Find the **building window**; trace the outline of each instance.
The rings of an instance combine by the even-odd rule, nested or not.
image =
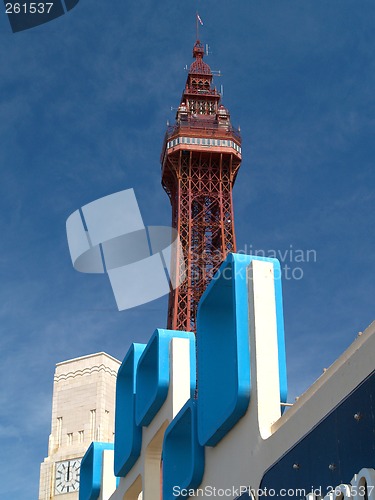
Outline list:
[[[73,433],[67,433],[67,443],[68,445],[72,445],[73,441]]]
[[[61,417],[57,417],[57,445],[60,446],[61,446],[62,442],[62,428],[63,418]]]
[[[83,443],[84,439],[84,430],[80,430],[79,432],[78,430],[78,441],[79,443]]]
[[[94,410],[90,410],[90,422],[91,438],[94,442],[96,438],[96,409],[92,409]]]

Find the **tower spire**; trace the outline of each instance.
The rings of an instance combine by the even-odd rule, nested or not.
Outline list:
[[[241,161],[241,139],[238,131],[234,130],[231,124],[229,112],[221,103],[220,93],[212,85],[213,75],[209,65],[203,61],[204,51],[203,44],[197,39],[193,48],[193,59],[177,112],[175,124],[167,128],[161,159],[162,165],[162,184],[170,199],[172,207],[172,225],[178,232],[180,238],[186,270],[186,278],[179,287],[170,292],[168,312],[168,329],[195,331],[198,302],[202,294],[228,252],[234,252],[236,248],[232,196],[232,190]],[[171,274],[178,277],[180,272],[179,264],[182,258],[173,259],[176,267]]]

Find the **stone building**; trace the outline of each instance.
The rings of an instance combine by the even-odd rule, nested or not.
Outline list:
[[[57,364],[54,378],[51,433],[49,438],[48,455],[41,465],[39,495],[39,500],[78,500],[81,459],[92,441],[112,442],[114,433],[114,414],[116,377],[120,362],[108,354],[102,352],[65,361]]]

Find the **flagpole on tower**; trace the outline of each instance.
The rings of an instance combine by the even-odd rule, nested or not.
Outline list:
[[[199,40],[199,25],[200,23],[203,27],[203,22],[198,13],[197,11],[196,14],[196,40]]]

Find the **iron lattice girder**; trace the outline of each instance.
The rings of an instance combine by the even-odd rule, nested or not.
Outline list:
[[[180,330],[195,331],[197,306],[203,292],[228,252],[235,251],[235,239],[233,218],[232,189],[240,161],[231,153],[218,153],[182,150],[166,156],[163,171],[163,185],[170,196],[172,207],[172,223],[179,233],[186,266],[186,280],[175,290],[171,291],[169,303],[168,328]]]

